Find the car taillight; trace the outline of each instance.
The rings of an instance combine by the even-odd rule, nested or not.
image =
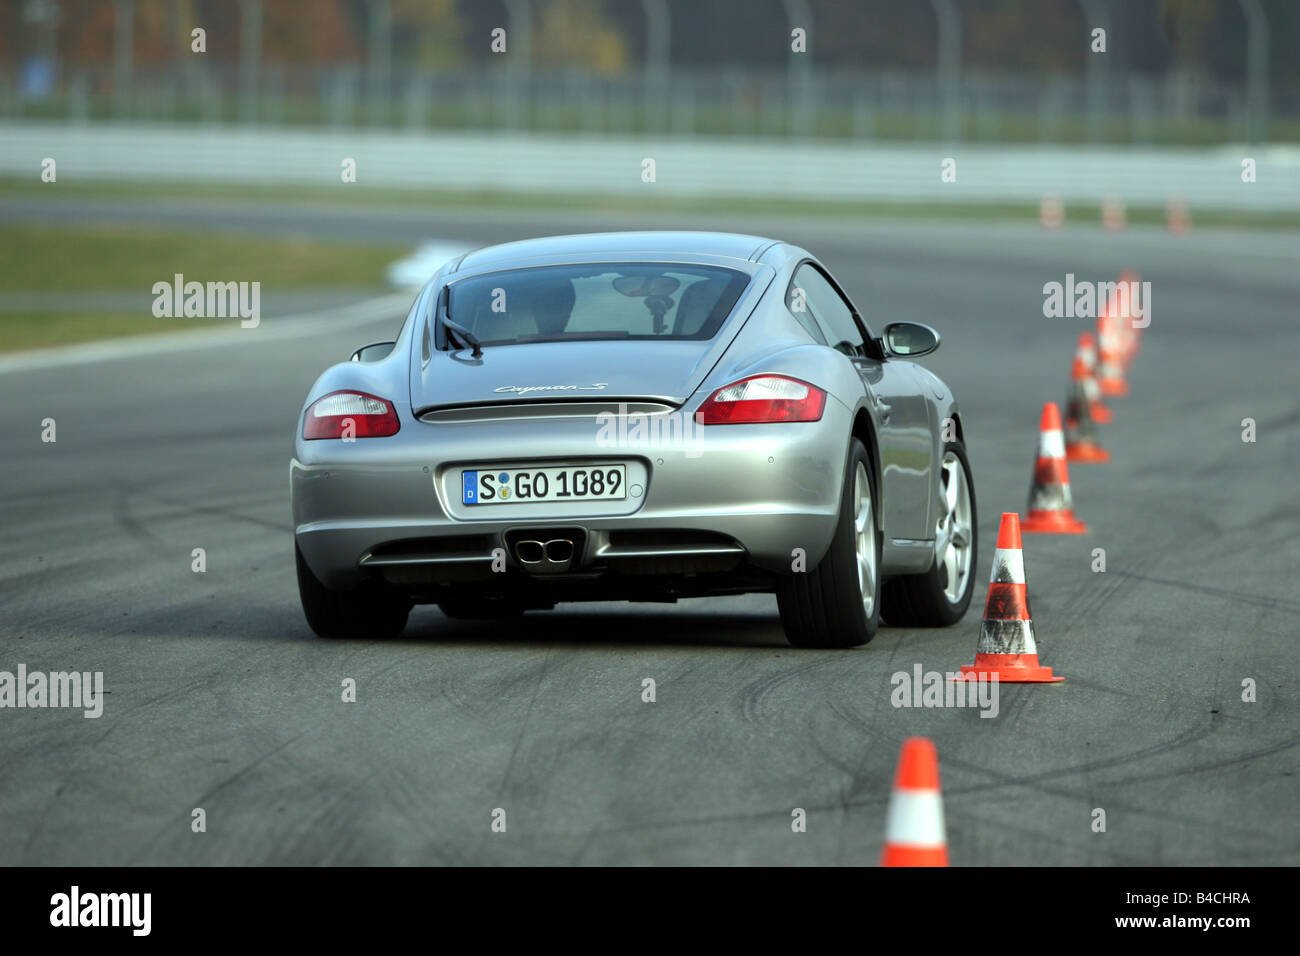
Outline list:
[[[758,375],[732,383],[717,390],[707,399],[696,413],[696,421],[701,425],[778,422],[812,422],[821,418],[825,406],[826,392],[806,382],[780,375]]]
[[[361,392],[341,391],[323,396],[311,405],[305,413],[303,436],[304,440],[386,437],[397,433],[400,427],[399,419],[392,404],[384,399]]]

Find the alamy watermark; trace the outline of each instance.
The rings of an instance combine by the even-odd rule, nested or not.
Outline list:
[[[619,403],[618,412],[604,411],[597,414],[596,420],[599,427],[596,438],[597,445],[603,448],[632,449],[683,449],[686,458],[693,459],[702,456],[703,446],[700,436],[703,427],[692,414],[677,411],[649,413],[629,410],[627,403]]]
[[[1131,319],[1134,328],[1145,328],[1150,325],[1152,316],[1152,300],[1150,281],[1126,281],[1104,282],[1076,281],[1074,273],[1067,273],[1064,282],[1050,281],[1043,286],[1043,316],[1049,318],[1097,318],[1103,308],[1111,308],[1117,316]]]
[[[153,284],[151,291],[155,297],[151,312],[157,318],[214,318],[239,317],[243,328],[256,328],[260,323],[260,282],[211,282],[185,281],[183,274],[176,273],[172,282],[160,281]]]
[[[895,708],[979,708],[981,718],[995,718],[999,711],[999,675],[995,672],[967,675],[960,673],[946,673],[935,671],[923,671],[922,664],[916,663],[911,672],[901,671],[892,674],[890,681],[894,688],[889,699]]]
[[[68,893],[56,893],[50,897],[51,910],[49,921],[51,926],[62,928],[95,927],[113,927],[130,928],[134,937],[148,936],[151,931],[151,892],[100,893],[82,892],[79,886],[73,885]]]
[[[0,671],[0,708],[81,708],[88,719],[99,718],[103,712],[103,672],[28,672],[26,664],[19,664],[16,672]]]

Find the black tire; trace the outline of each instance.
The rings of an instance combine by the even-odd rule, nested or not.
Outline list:
[[[964,592],[956,603],[950,602],[945,592],[947,573],[937,560],[925,574],[892,577],[885,582],[882,591],[882,615],[889,625],[904,627],[941,627],[953,625],[964,616],[972,599],[978,562],[978,527],[975,492],[969,464],[963,444],[959,440],[945,444],[944,454],[952,452],[964,470],[970,505],[971,566]]]
[[[879,512],[874,472],[870,458],[862,442],[855,437],[850,444],[846,468],[842,483],[839,520],[831,545],[817,567],[807,572],[792,574],[779,585],[777,595],[783,628],[790,644],[798,647],[821,648],[846,648],[866,644],[875,636],[880,620],[880,569],[881,538],[877,524]],[[855,522],[855,478],[859,463],[863,466],[870,491],[875,578],[871,614],[867,614],[858,579]]]
[[[295,545],[297,575],[301,604],[309,626],[320,637],[334,639],[385,639],[399,636],[405,627],[412,604],[408,598],[376,581],[366,581],[351,591],[338,591],[327,588],[319,581],[306,563],[299,548]]]

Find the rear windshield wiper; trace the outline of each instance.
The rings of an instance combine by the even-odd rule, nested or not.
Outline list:
[[[476,359],[482,356],[482,350],[479,340],[467,329],[450,319],[449,312],[450,288],[444,289],[443,306],[438,313],[440,323],[448,332],[449,337],[459,339],[462,347],[470,347],[472,351],[472,357]]]

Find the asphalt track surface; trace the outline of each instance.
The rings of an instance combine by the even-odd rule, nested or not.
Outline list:
[[[433,236],[479,243],[568,231],[652,227],[737,228],[784,237],[821,253],[875,324],[902,317],[932,322],[945,336],[941,351],[923,361],[951,383],[963,405],[981,520],[975,603],[963,622],[945,630],[882,629],[870,646],[840,653],[787,648],[770,595],[665,605],[563,605],[509,624],[449,622],[435,608],[417,608],[400,640],[332,643],[315,638],[303,622],[294,585],[287,467],[297,409],[317,372],[399,322],[320,322],[303,335],[258,338],[276,319],[220,345],[0,373],[0,669],[103,671],[109,695],[97,721],[68,710],[0,710],[0,864],[875,863],[899,742],[912,733],[932,736],[940,756],[951,858],[955,864],[1292,864],[1300,862],[1297,681],[1300,432],[1295,370],[1298,244],[1293,234],[1202,232],[1177,240],[1155,230],[1108,235],[1090,224],[1049,234],[1031,227],[556,215],[315,210],[261,205],[39,204],[4,201],[0,217],[161,223],[411,241]],[[891,707],[892,673],[954,669],[972,660],[999,512],[1024,509],[1042,401],[1062,398],[1079,320],[1043,318],[1041,285],[1066,276],[1108,281],[1129,265],[1153,283],[1153,323],[1105,439],[1114,463],[1071,468],[1077,511],[1092,529],[1085,537],[1027,536],[1025,559],[1041,655],[1065,683],[1001,687],[999,712]],[[39,441],[45,417],[57,419],[57,443]],[[356,679],[358,702],[341,702],[341,680]],[[207,572],[191,572],[192,548],[206,548]],[[507,832],[490,832],[493,808],[507,810]],[[794,807],[807,810],[807,833],[791,832]],[[1244,417],[1257,420],[1258,442],[1242,443]],[[194,807],[206,810],[207,833],[190,831]],[[657,702],[640,701],[644,677],[657,681]],[[1106,573],[1090,571],[1095,547],[1106,549]],[[1106,810],[1106,832],[1093,832],[1094,807]],[[1244,679],[1256,682],[1256,701],[1242,701]]]

